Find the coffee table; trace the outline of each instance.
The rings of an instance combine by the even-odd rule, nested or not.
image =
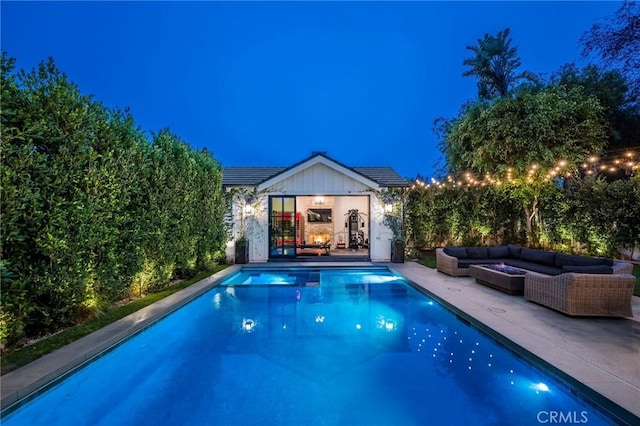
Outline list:
[[[469,272],[471,276],[475,278],[477,283],[502,291],[509,294],[523,294],[524,290],[524,279],[527,271],[502,265],[471,265]]]

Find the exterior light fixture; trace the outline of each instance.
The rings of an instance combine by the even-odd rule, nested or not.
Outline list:
[[[386,203],[384,207],[385,212],[387,213],[391,213],[393,210],[393,205],[390,203]]]
[[[244,211],[246,215],[252,215],[254,210],[253,211],[253,207],[249,204],[246,204],[244,208]]]
[[[314,202],[316,204],[324,204],[325,202],[325,200],[323,196],[316,196]]]

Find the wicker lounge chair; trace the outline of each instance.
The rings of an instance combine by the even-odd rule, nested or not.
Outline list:
[[[633,317],[631,302],[635,281],[635,276],[628,274],[617,274],[611,275],[566,273],[555,276],[550,276],[534,272],[528,272],[525,277],[524,292],[524,298],[534,302],[570,315],[579,316],[600,316]]]

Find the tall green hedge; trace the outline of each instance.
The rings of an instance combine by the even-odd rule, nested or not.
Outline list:
[[[2,275],[0,322],[0,339],[5,345],[67,326],[97,313],[102,307],[131,294],[140,295],[165,284],[168,280],[211,265],[214,256],[224,245],[222,174],[220,165],[209,153],[195,151],[166,129],[149,138],[138,128],[128,111],[113,110],[85,95],[49,60],[30,72],[15,71],[14,60],[2,53],[1,167],[2,203],[0,271]]]
[[[410,240],[416,248],[430,248],[448,245],[494,245],[515,243],[594,255],[616,256],[620,248],[640,247],[640,175],[636,174],[625,179],[608,180],[604,178],[582,177],[571,178],[561,185],[554,181],[544,184],[515,183],[511,184],[464,187],[417,187],[409,191],[406,210]],[[527,226],[528,215],[532,226]]]

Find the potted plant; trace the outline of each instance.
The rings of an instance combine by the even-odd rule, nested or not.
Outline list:
[[[244,264],[248,263],[249,257],[249,243],[245,235],[241,235],[235,242],[235,258],[234,263],[240,264]]]
[[[405,254],[406,244],[404,239],[392,239],[391,258],[392,263],[405,263]]]
[[[397,214],[395,215],[387,214],[385,217],[385,224],[392,230],[391,247],[391,261],[394,263],[404,263],[405,261],[406,240],[404,234],[404,230],[401,217]]]
[[[394,263],[404,263],[405,259],[406,239],[404,225],[404,209],[403,194],[396,191],[388,191],[383,193],[381,198],[385,204],[385,210],[383,224],[387,226],[392,232],[391,245],[391,261]]]

